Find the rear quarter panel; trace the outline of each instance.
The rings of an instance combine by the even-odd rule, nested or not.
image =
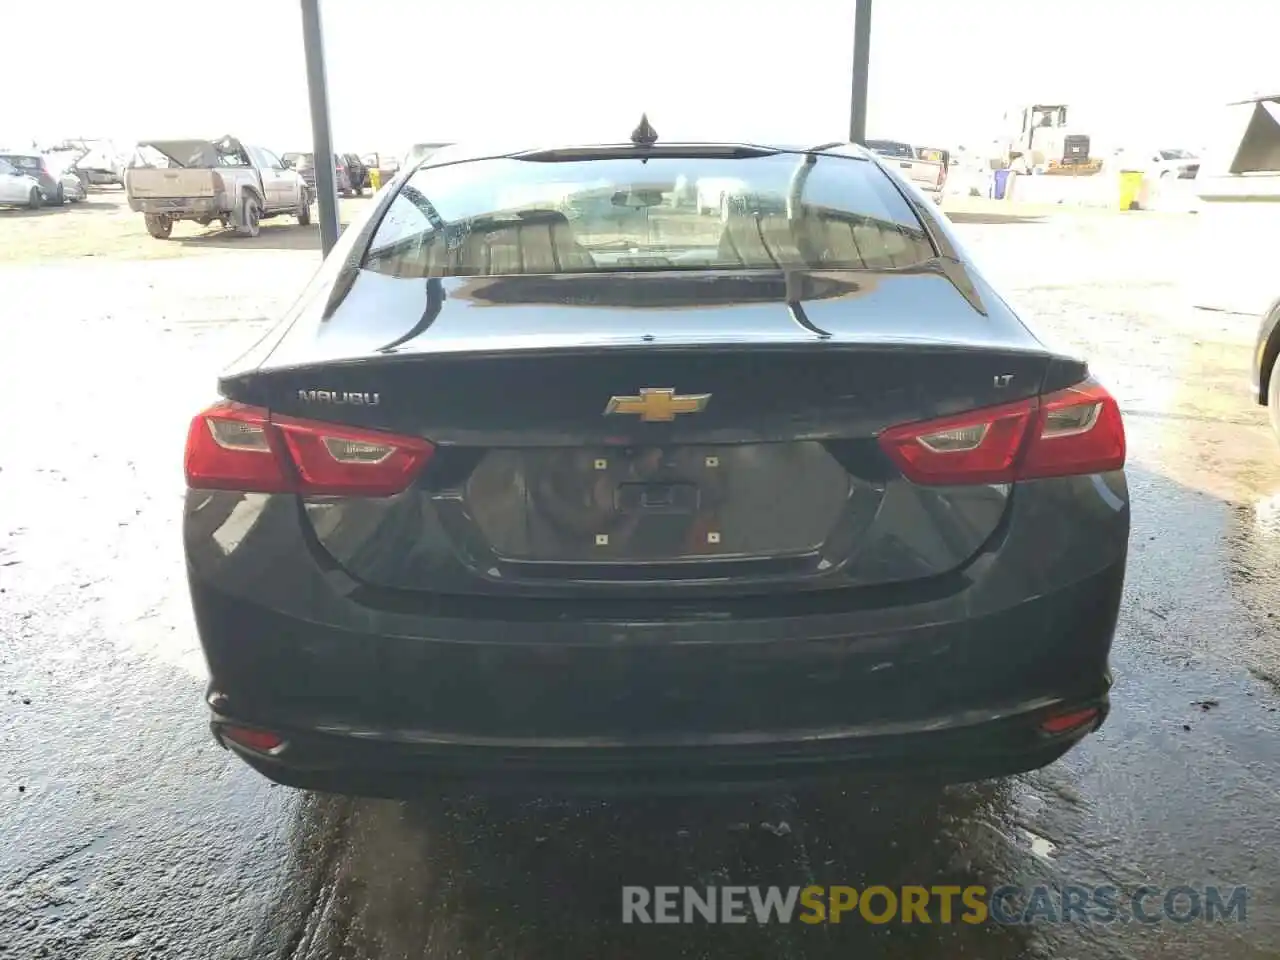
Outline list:
[[[223,183],[224,203],[228,208],[233,208],[241,194],[247,191],[252,193],[262,201],[266,201],[260,173],[256,168],[225,168],[217,171],[217,175]]]

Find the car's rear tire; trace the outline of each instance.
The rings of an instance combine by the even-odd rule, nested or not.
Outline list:
[[[257,199],[252,196],[245,196],[242,202],[240,221],[236,226],[237,232],[244,236],[251,237],[257,237],[260,233],[260,223],[261,211]]]
[[[158,214],[144,214],[144,220],[148,233],[153,237],[159,239],[168,239],[171,234],[173,222],[170,217]]]
[[[310,210],[311,198],[309,192],[304,189],[301,194],[300,205],[295,214],[299,225],[304,226],[310,225],[311,221],[311,208]]]
[[[33,187],[29,193],[27,206],[31,209],[39,209],[43,204],[43,196],[38,188]]]
[[[1274,433],[1280,438],[1280,356],[1277,357],[1272,366],[1267,391],[1268,415]]]
[[[56,206],[61,206],[65,204],[66,200],[65,191],[62,185],[59,184],[50,202]]]

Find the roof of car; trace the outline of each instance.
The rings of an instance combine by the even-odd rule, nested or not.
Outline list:
[[[1232,106],[1271,100],[1280,100],[1280,93],[1271,93],[1269,94],[1255,94],[1244,99],[1230,102],[1228,105]]]
[[[643,156],[648,150],[658,155],[686,149],[693,153],[700,149],[735,149],[773,151],[780,153],[813,153],[866,159],[871,155],[864,147],[848,142],[832,142],[805,144],[789,144],[736,141],[660,141],[652,147],[640,146],[625,141],[593,140],[574,140],[549,144],[479,141],[460,142],[444,146],[426,158],[419,167],[433,167],[484,159],[508,158],[554,151],[589,153],[594,150],[634,150],[637,156]]]

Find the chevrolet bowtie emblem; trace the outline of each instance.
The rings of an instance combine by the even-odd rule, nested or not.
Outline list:
[[[644,422],[671,422],[679,414],[702,412],[710,398],[711,394],[677,395],[674,388],[641,388],[638,396],[612,396],[604,412],[605,416],[617,414],[638,415]]]

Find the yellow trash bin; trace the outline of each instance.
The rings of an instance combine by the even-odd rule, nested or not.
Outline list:
[[[375,192],[379,190],[381,185],[381,173],[380,169],[376,167],[372,167],[369,172],[371,186],[373,191]]]
[[[1143,173],[1139,171],[1122,170],[1120,174],[1119,195],[1119,206],[1121,211],[1128,211],[1134,208],[1142,187]]]

